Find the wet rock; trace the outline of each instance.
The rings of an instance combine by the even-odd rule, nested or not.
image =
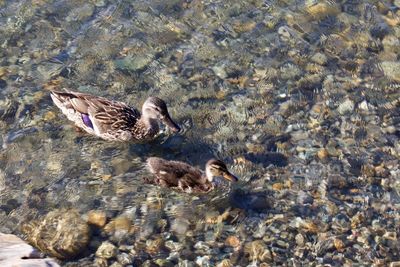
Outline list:
[[[98,7],[102,7],[106,5],[106,0],[95,0],[93,1],[92,1],[95,6]]]
[[[7,82],[5,80],[1,79],[0,80],[0,89],[4,89],[7,85]]]
[[[268,153],[261,153],[263,154],[255,153],[248,153],[244,155],[245,159],[257,164],[261,164],[265,167],[269,166],[270,165],[274,165],[280,167],[286,166],[287,164],[287,157],[281,153],[274,152],[270,152]]]
[[[336,250],[340,252],[344,250],[345,246],[345,244],[341,239],[337,238],[335,238],[333,242],[334,244],[334,248],[335,246]]]
[[[165,242],[165,247],[171,251],[175,252],[177,251],[181,251],[179,250],[183,249],[183,245],[181,243],[172,241],[173,240],[169,240]]]
[[[284,79],[292,79],[296,78],[300,76],[302,71],[301,70],[298,66],[291,63],[286,63],[288,64],[284,64],[280,69],[281,77]]]
[[[232,267],[234,266],[229,259],[225,259],[223,260],[216,265],[218,267]]]
[[[275,183],[272,185],[272,189],[275,191],[279,191],[283,189],[284,189],[284,185],[281,183]]]
[[[341,234],[344,233],[345,233],[351,229],[351,222],[349,218],[344,214],[338,214],[333,218],[332,225],[331,227],[337,232]]]
[[[318,53],[314,54],[311,58],[312,61],[320,65],[326,65],[328,61],[327,57],[323,54],[321,53]]]
[[[146,250],[149,254],[154,255],[158,254],[163,250],[165,246],[164,245],[164,240],[160,237],[158,237],[154,239],[150,239],[146,241]]]
[[[157,265],[154,266],[166,267],[170,267],[177,266],[174,263],[166,259],[158,259],[153,262]],[[152,264],[151,266],[153,266]]]
[[[327,150],[328,149],[323,148],[319,150],[318,149],[317,155],[320,160],[325,160],[329,155],[329,154]]]
[[[118,240],[119,240],[131,233],[134,229],[132,226],[132,221],[128,218],[125,216],[118,216],[110,221],[106,226],[105,224],[104,230],[108,235],[112,236]]]
[[[189,225],[189,223],[188,221],[184,219],[176,218],[173,222],[172,221],[171,230],[177,233],[178,234],[182,235],[186,233],[188,229]]]
[[[328,252],[332,251],[335,247],[334,242],[332,238],[326,238],[323,236],[321,237],[320,237],[318,242],[315,244],[314,249],[317,256],[323,256],[327,254]]]
[[[77,21],[81,21],[86,19],[92,15],[94,11],[94,6],[91,4],[86,4],[79,6],[80,7],[72,10],[66,19],[67,21],[71,21],[75,20]]]
[[[60,265],[54,259],[48,258],[44,258],[41,252],[37,250],[15,235],[7,234],[0,233],[0,266],[8,266],[21,267],[25,266],[36,267],[57,267]]]
[[[211,250],[209,245],[206,242],[202,241],[198,241],[194,246],[194,248],[198,251],[206,254],[210,253]]]
[[[222,66],[216,65],[218,66],[215,66],[211,69],[214,71],[215,75],[217,75],[219,78],[224,79],[227,77],[227,74],[223,66]]]
[[[85,217],[96,235],[81,260],[66,265],[196,266],[200,265],[247,266],[299,266],[388,265],[399,260],[398,243],[399,163],[398,68],[399,40],[399,1],[310,0],[300,1],[150,1],[145,5],[140,1],[33,1],[29,8],[11,1],[0,0],[1,41],[0,94],[0,125],[3,150],[0,154],[0,187],[2,202],[0,209],[0,227],[11,232],[23,218],[31,218],[44,207],[71,205],[79,205],[82,210],[99,209]],[[138,108],[150,94],[163,98],[173,114],[179,114],[184,131],[177,136],[160,135],[161,151],[153,143],[137,150],[137,146],[97,142],[85,136],[77,136],[69,130],[71,124],[58,124],[47,91],[64,88],[122,99],[126,98]],[[172,158],[189,157],[191,162],[202,165],[202,155],[222,157],[235,162],[233,171],[244,179],[231,189],[223,188],[208,196],[186,196],[143,186],[133,178],[141,173],[142,156],[149,153]],[[117,256],[110,259],[96,257],[93,252],[106,240],[118,246]],[[41,185],[43,193],[30,193],[31,188]],[[86,183],[87,177],[94,177],[102,184]],[[158,199],[148,203],[146,195],[153,195]],[[275,139],[286,132],[291,139]],[[132,176],[114,176],[133,171]],[[44,91],[34,92],[45,82]],[[123,214],[122,218],[114,219],[114,214]]]
[[[339,113],[343,115],[343,114],[348,113],[353,111],[355,105],[353,101],[351,99],[347,99],[341,103],[338,107],[337,109]]]
[[[110,267],[124,267],[124,265],[122,265],[122,264],[118,262],[115,262],[111,264]]]
[[[238,237],[234,236],[230,236],[226,238],[225,243],[227,246],[234,247],[234,248],[239,246],[240,245],[240,241]]]
[[[195,262],[197,262],[195,263],[199,265],[197,266],[210,266],[210,256],[206,255],[204,256],[199,256],[197,257]]]
[[[75,210],[56,210],[50,212],[45,216],[39,220],[30,222],[23,225],[22,230],[27,236],[29,242],[47,254],[60,259],[68,259],[73,258],[84,251],[90,240],[90,229],[88,225],[81,217],[79,213]]]
[[[113,158],[111,161],[111,165],[113,166],[115,173],[115,175],[118,175],[127,173],[132,166],[132,162],[131,161],[124,158]]]
[[[125,252],[121,253],[118,253],[117,258],[118,262],[124,266],[129,265],[133,263],[133,257],[127,253],[123,253]]]
[[[266,245],[262,240],[254,240],[256,241],[249,242],[244,245],[244,253],[248,256],[249,260],[253,261],[257,261],[257,260],[265,262],[269,262],[272,261],[272,254],[271,252]]]
[[[400,41],[396,36],[392,35],[387,35],[389,36],[385,36],[385,37],[382,41],[383,46],[386,51],[392,51],[396,53],[400,52],[399,51],[400,43]]]
[[[283,26],[282,26],[278,28],[278,33],[281,37],[282,38],[286,40],[289,40],[290,36],[290,32],[289,32],[287,27]]]
[[[95,266],[103,267],[107,267],[108,265],[107,259],[103,258],[95,258],[94,262]]]
[[[400,82],[400,62],[396,61],[385,61],[380,64],[383,70],[385,75],[389,78],[394,80],[395,81]]]
[[[88,223],[96,226],[102,228],[106,223],[106,218],[107,220],[106,213],[103,211],[93,210],[88,212]]]
[[[128,56],[122,59],[119,59],[115,61],[115,66],[120,69],[124,70],[135,71],[139,71],[145,68],[153,59],[152,55],[148,55],[144,54],[145,55],[129,56]]]
[[[390,28],[386,23],[382,22],[383,23],[377,23],[372,26],[374,27],[371,27],[370,32],[371,36],[378,39],[382,39],[390,32]]]
[[[297,228],[307,233],[318,233],[320,229],[319,230],[320,226],[316,225],[313,221],[309,220],[303,220],[302,218],[298,217],[297,217],[291,221],[289,225],[292,227]]]
[[[327,1],[319,1],[321,2],[315,1],[306,1],[306,9],[309,13],[314,19],[319,20],[325,17],[337,15],[340,11],[339,7],[333,2]]]
[[[303,235],[299,233],[299,234],[296,235],[295,240],[297,245],[299,246],[303,246],[305,241],[305,239]]]
[[[100,245],[95,254],[97,257],[107,259],[113,258],[117,255],[117,251],[118,251],[117,247],[111,243],[107,241],[105,241]]]
[[[252,210],[258,212],[267,212],[271,208],[273,203],[269,192],[251,192],[240,189],[238,189],[231,193],[230,199],[233,206],[246,210]]]
[[[298,193],[297,202],[302,205],[307,204],[313,204],[314,201],[312,196],[309,194],[303,191],[301,191]]]
[[[215,210],[211,210],[207,211],[205,215],[205,219],[206,223],[211,224],[218,224],[224,221],[228,218],[230,213],[229,210],[231,209],[228,209],[221,213]]]

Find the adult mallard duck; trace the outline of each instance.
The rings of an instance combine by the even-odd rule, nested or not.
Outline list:
[[[165,102],[159,98],[155,97],[149,97],[144,103],[142,107],[142,114],[136,109],[122,102],[109,100],[105,98],[77,92],[67,91],[63,92],[57,91],[51,91],[51,97],[56,106],[60,108],[63,113],[80,128],[84,130],[88,133],[102,138],[106,140],[117,141],[136,141],[153,139],[158,134],[159,130],[158,121],[162,121],[174,132],[180,131],[180,127],[171,119]]]
[[[234,182],[238,181],[238,178],[229,172],[226,165],[222,161],[214,159],[209,160],[206,164],[204,173],[199,169],[191,166],[183,162],[177,161],[170,161],[155,157],[151,157],[147,159],[147,169],[155,176],[151,178],[146,178],[146,182],[166,187],[174,188],[184,192],[191,193],[209,192],[214,188],[213,179],[216,176],[221,176],[228,180]]]

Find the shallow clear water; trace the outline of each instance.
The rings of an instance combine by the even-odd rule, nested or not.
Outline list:
[[[106,212],[107,223],[122,217],[127,218],[134,230],[120,235],[101,229],[94,230],[89,246],[81,256],[62,263],[84,265],[94,262],[98,265],[124,261],[117,257],[106,259],[94,254],[102,242],[109,240],[118,248],[118,255],[127,254],[133,265],[156,264],[161,266],[190,264],[220,266],[259,264],[263,262],[273,265],[318,263],[335,265],[352,264],[386,264],[400,260],[399,236],[400,178],[399,164],[400,80],[400,1],[111,1],[103,0],[81,1],[0,1],[0,121],[2,149],[0,156],[0,232],[9,232],[23,236],[20,227],[55,210],[74,209],[85,218],[90,209]],[[148,144],[137,144],[108,142],[76,131],[73,125],[51,102],[49,90],[67,88],[126,102],[139,108],[148,96],[158,96],[165,100],[172,116],[184,129],[174,136],[167,131]],[[223,159],[231,171],[240,177],[240,182],[232,186],[221,181],[219,189],[207,195],[193,196],[144,184],[142,180],[148,174],[142,165],[149,155],[184,161],[202,167],[211,156]],[[184,248],[171,247],[171,241],[183,244]]]

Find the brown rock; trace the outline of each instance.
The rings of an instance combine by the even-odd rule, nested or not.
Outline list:
[[[115,218],[111,221],[104,227],[104,231],[108,233],[108,234],[112,234],[117,231],[120,231],[128,233],[131,229],[132,223],[130,219],[124,216],[120,216]]]
[[[82,219],[78,211],[73,209],[67,210],[63,209],[51,211],[46,215],[37,220],[31,221],[24,224],[23,223],[22,230],[27,236],[28,241],[36,247],[47,254],[60,259],[69,259],[74,257],[83,251],[84,251],[90,240],[90,228],[86,221]]]
[[[88,223],[96,226],[102,228],[106,223],[106,213],[103,211],[96,210],[92,210],[88,212]]]
[[[229,236],[225,241],[225,245],[232,247],[234,247],[234,248],[239,246],[240,244],[240,239],[239,241],[238,237],[234,236]]]
[[[344,243],[341,239],[335,238],[334,241],[334,245],[337,250],[337,251],[341,252],[345,248],[345,244]]]
[[[328,156],[328,152],[325,148],[321,148],[323,149],[320,149],[317,153],[318,158],[321,160],[325,160]]]
[[[276,191],[279,191],[283,189],[284,187],[282,183],[275,183],[272,185],[272,189]]]
[[[336,15],[341,12],[337,5],[329,3],[321,2],[318,3],[314,4],[307,7],[307,11],[314,19],[318,20],[330,15]]]
[[[217,264],[217,267],[232,267],[234,266],[229,259],[225,259],[223,260]]]

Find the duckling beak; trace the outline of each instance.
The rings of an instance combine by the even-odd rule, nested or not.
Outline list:
[[[239,179],[234,175],[229,172],[224,172],[222,175],[224,178],[232,182],[237,182]]]
[[[166,115],[162,120],[174,133],[175,131],[175,133],[180,131],[181,129],[171,118],[169,115]]]

